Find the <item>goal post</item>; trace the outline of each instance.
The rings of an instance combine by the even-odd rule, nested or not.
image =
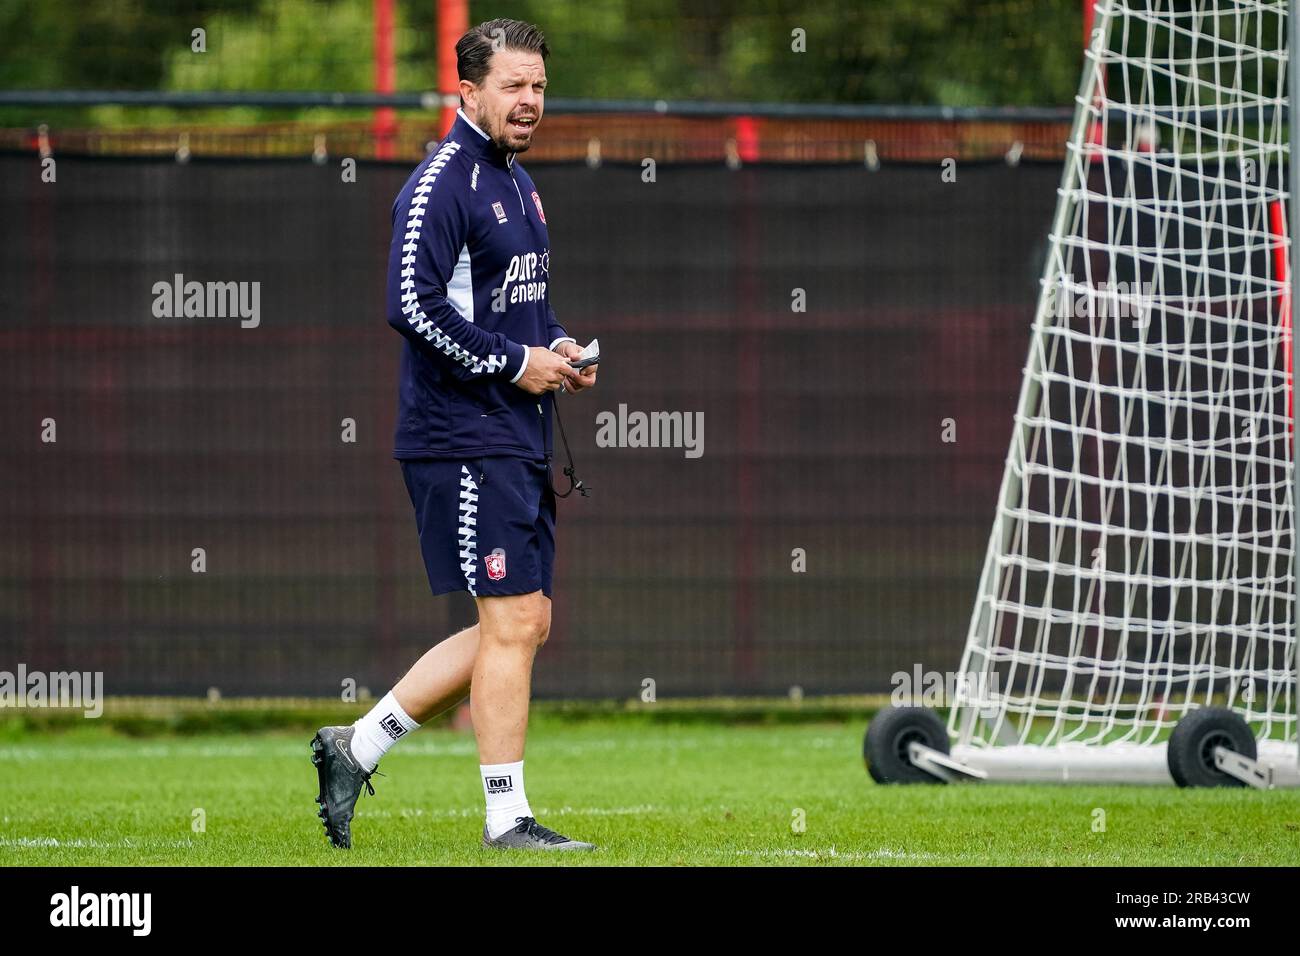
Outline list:
[[[1288,364],[1291,371],[1289,396],[1292,427],[1292,443],[1293,549],[1292,632],[1294,640],[1292,647],[1292,660],[1296,683],[1296,695],[1300,699],[1300,519],[1300,478],[1300,428],[1295,428],[1295,412],[1294,347],[1293,338],[1287,342],[1289,349]],[[1293,331],[1298,327],[1297,318],[1300,313],[1291,283],[1293,257],[1290,250],[1300,247],[1297,239],[1300,235],[1300,163],[1291,160],[1287,165],[1289,197],[1289,234],[1287,286],[1289,328]],[[1289,65],[1289,52],[1300,48],[1300,0],[1288,0],[1287,45]],[[1288,68],[1286,72],[1288,103],[1288,130],[1294,122],[1290,109],[1292,104],[1300,104],[1300,71]],[[1296,765],[1300,769],[1300,726],[1296,727]],[[1300,712],[1300,700],[1295,707]]]
[[[1295,502],[1300,501],[1294,428],[1290,235],[1296,224],[1297,169],[1290,163],[1287,103],[1297,81],[1287,66],[1298,25],[1288,0],[1097,0],[1004,474],[947,727],[954,758],[999,779],[1169,782],[1173,729],[1190,713],[1217,708],[1249,729],[1258,761],[1278,784],[1298,784]]]

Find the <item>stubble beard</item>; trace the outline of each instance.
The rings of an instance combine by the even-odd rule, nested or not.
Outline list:
[[[504,132],[498,137],[494,137],[493,141],[501,150],[507,153],[522,153],[527,151],[531,145],[532,141],[531,136],[523,140],[517,144],[511,141],[509,133]]]
[[[511,141],[509,131],[509,114],[502,121],[502,131],[499,136],[493,136],[492,139],[495,145],[505,153],[522,153],[527,151],[532,144],[533,137],[539,124],[535,118],[532,132],[529,137],[520,141],[517,145]]]

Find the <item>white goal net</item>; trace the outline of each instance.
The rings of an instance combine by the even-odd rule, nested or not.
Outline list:
[[[1246,719],[1260,742],[1260,759],[1296,764],[1296,666],[1287,158],[1287,0],[1098,0],[1004,478],[961,669],[968,677],[949,716],[955,756],[1012,778],[1168,780],[1162,746],[1179,717],[1200,706],[1229,707]]]

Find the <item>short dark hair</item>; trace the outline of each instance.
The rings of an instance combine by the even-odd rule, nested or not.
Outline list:
[[[492,55],[497,49],[511,49],[539,53],[544,61],[550,52],[542,31],[537,26],[518,20],[500,18],[483,22],[472,28],[457,41],[456,48],[458,79],[470,81],[477,86],[481,85],[489,70],[489,62]]]

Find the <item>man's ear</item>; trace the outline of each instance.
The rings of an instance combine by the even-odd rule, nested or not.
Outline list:
[[[461,104],[462,108],[467,105],[472,105],[476,111],[477,107],[478,88],[471,82],[467,80],[459,80],[459,91]]]

